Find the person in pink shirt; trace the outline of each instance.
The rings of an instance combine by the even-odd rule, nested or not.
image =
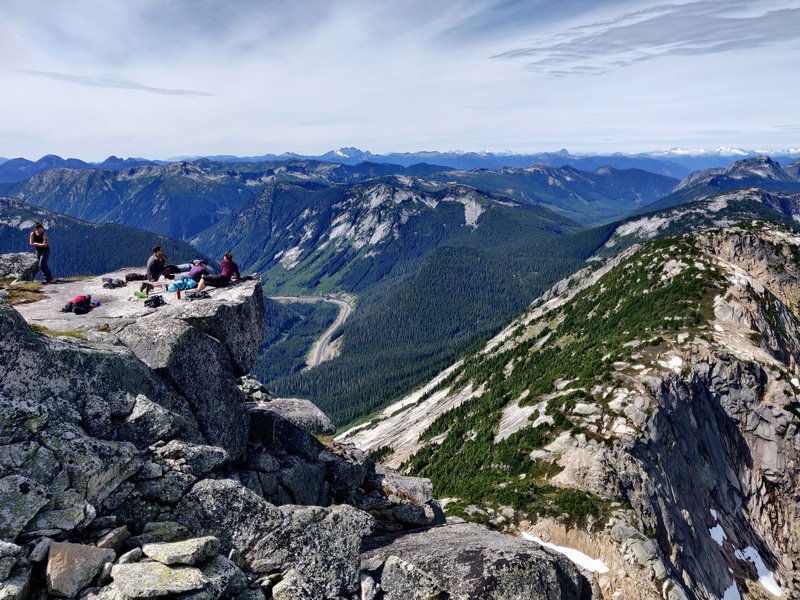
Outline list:
[[[220,275],[203,275],[200,280],[197,291],[203,291],[207,286],[216,287],[225,287],[229,285],[231,281],[235,281],[240,278],[239,268],[233,260],[233,256],[231,252],[226,252],[220,264],[221,270]]]

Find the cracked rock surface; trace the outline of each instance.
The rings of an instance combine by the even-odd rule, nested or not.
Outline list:
[[[0,540],[0,598],[5,600],[52,596],[112,600],[176,597],[209,600],[232,598],[243,600],[360,598],[364,576],[380,586],[380,573],[366,574],[361,565],[362,544],[369,538],[407,533],[443,524],[444,518],[428,481],[377,471],[374,462],[351,444],[321,443],[312,432],[330,429],[323,418],[307,405],[269,407],[273,396],[248,374],[264,334],[263,299],[257,279],[212,292],[212,299],[187,302],[168,297],[168,305],[152,310],[126,298],[132,288],[102,290],[99,279],[47,286],[49,299],[15,308],[0,302]],[[87,315],[60,314],[56,309],[80,292],[90,293],[104,304]],[[561,563],[581,590],[587,578],[559,558],[543,565],[545,569]],[[49,328],[47,335],[33,331],[28,322]],[[58,334],[64,331],[79,331],[78,338]]]

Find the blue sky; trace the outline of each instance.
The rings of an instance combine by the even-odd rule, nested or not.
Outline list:
[[[633,152],[675,147],[713,148],[720,145],[772,150],[800,147],[800,68],[800,7],[796,0],[673,0],[666,2],[587,0],[447,0],[298,0],[290,2],[266,0],[188,0],[116,2],[81,0],[4,0],[0,5],[0,115],[0,156],[37,158],[46,152],[98,161],[110,154],[158,158],[203,154],[319,153],[350,144],[376,152],[424,150],[473,150]]]

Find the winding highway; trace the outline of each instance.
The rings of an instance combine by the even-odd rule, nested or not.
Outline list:
[[[313,345],[307,357],[306,363],[308,368],[312,368],[317,366],[324,361],[331,344],[331,339],[338,329],[342,326],[353,311],[353,302],[330,296],[273,296],[271,299],[281,303],[314,303],[322,301],[336,304],[340,309],[336,319],[331,325]]]

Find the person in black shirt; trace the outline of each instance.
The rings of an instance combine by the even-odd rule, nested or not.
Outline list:
[[[163,252],[160,246],[153,247],[153,253],[148,260],[146,268],[147,274],[147,280],[152,282],[157,281],[163,276],[171,279],[173,274],[180,272],[180,268],[176,265],[166,264],[167,257]]]
[[[29,240],[29,245],[36,250],[37,258],[37,268],[34,272],[33,277],[40,269],[45,279],[48,284],[53,281],[53,277],[48,265],[49,257],[50,253],[49,240],[41,222],[34,223],[34,230],[30,233]]]

